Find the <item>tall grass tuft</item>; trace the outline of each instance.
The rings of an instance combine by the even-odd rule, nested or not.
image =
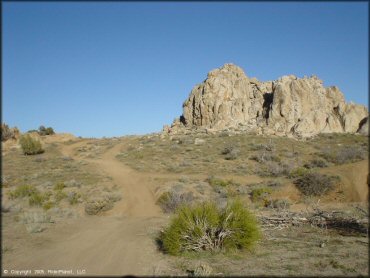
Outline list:
[[[247,209],[245,209],[240,201],[235,201],[230,203],[223,209],[218,208],[214,203],[207,202],[193,206],[184,206],[178,209],[176,215],[172,220],[168,228],[162,233],[160,238],[164,251],[173,255],[178,255],[184,252],[215,251],[241,249],[250,249],[260,237],[260,232],[259,227],[255,218]]]

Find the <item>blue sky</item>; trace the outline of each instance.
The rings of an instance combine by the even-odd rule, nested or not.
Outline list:
[[[3,64],[2,113],[3,121],[24,131],[37,128],[41,125],[51,126],[58,132],[68,132],[85,137],[119,136],[130,134],[141,134],[160,131],[163,126],[182,114],[182,103],[188,96],[193,86],[203,81],[210,70],[231,62],[243,68],[247,75],[263,81],[274,80],[285,74],[294,74],[299,77],[315,74],[324,80],[324,86],[337,85],[345,95],[347,101],[368,105],[368,2],[311,3],[267,2],[206,2],[202,3],[188,2],[115,2],[107,3],[101,2],[27,3],[3,2]]]

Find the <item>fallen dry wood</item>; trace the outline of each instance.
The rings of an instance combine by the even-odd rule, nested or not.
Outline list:
[[[286,212],[281,212],[271,216],[257,216],[260,222],[263,229],[282,229],[291,226],[309,225],[318,227],[322,228],[339,230],[343,232],[353,233],[368,234],[368,218],[358,219],[354,217],[343,216],[340,212],[326,212],[318,210],[314,212],[309,214],[307,213],[303,213],[299,214],[285,211]]]

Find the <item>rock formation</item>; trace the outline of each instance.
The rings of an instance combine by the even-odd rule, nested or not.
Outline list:
[[[254,78],[249,78],[240,67],[232,64],[225,65],[208,73],[207,79],[202,83],[194,87],[189,97],[183,104],[183,115],[174,121],[171,127],[165,126],[164,131],[168,133],[177,133],[188,129],[204,129],[218,131],[228,129],[232,129],[244,131],[254,131],[260,134],[272,134],[284,136],[309,137],[321,133],[343,132],[352,133],[358,132],[368,116],[368,112],[365,106],[345,102],[344,96],[337,87],[324,87],[322,81],[315,76],[299,78],[293,75],[284,76],[275,81],[261,82]]]

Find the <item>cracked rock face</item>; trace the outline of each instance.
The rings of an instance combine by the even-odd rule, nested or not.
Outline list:
[[[240,67],[232,64],[225,65],[208,73],[207,79],[202,83],[194,87],[189,97],[183,104],[183,115],[173,123],[170,132],[176,132],[184,128],[205,128],[217,131],[231,128],[248,131],[256,131],[261,134],[272,134],[284,136],[289,135],[300,137],[309,137],[320,133],[343,132],[355,133],[360,130],[362,124],[368,116],[368,112],[365,106],[345,102],[343,94],[337,87],[324,87],[322,81],[315,76],[299,78],[293,75],[284,76],[275,81],[261,82],[254,78],[249,78]]]

